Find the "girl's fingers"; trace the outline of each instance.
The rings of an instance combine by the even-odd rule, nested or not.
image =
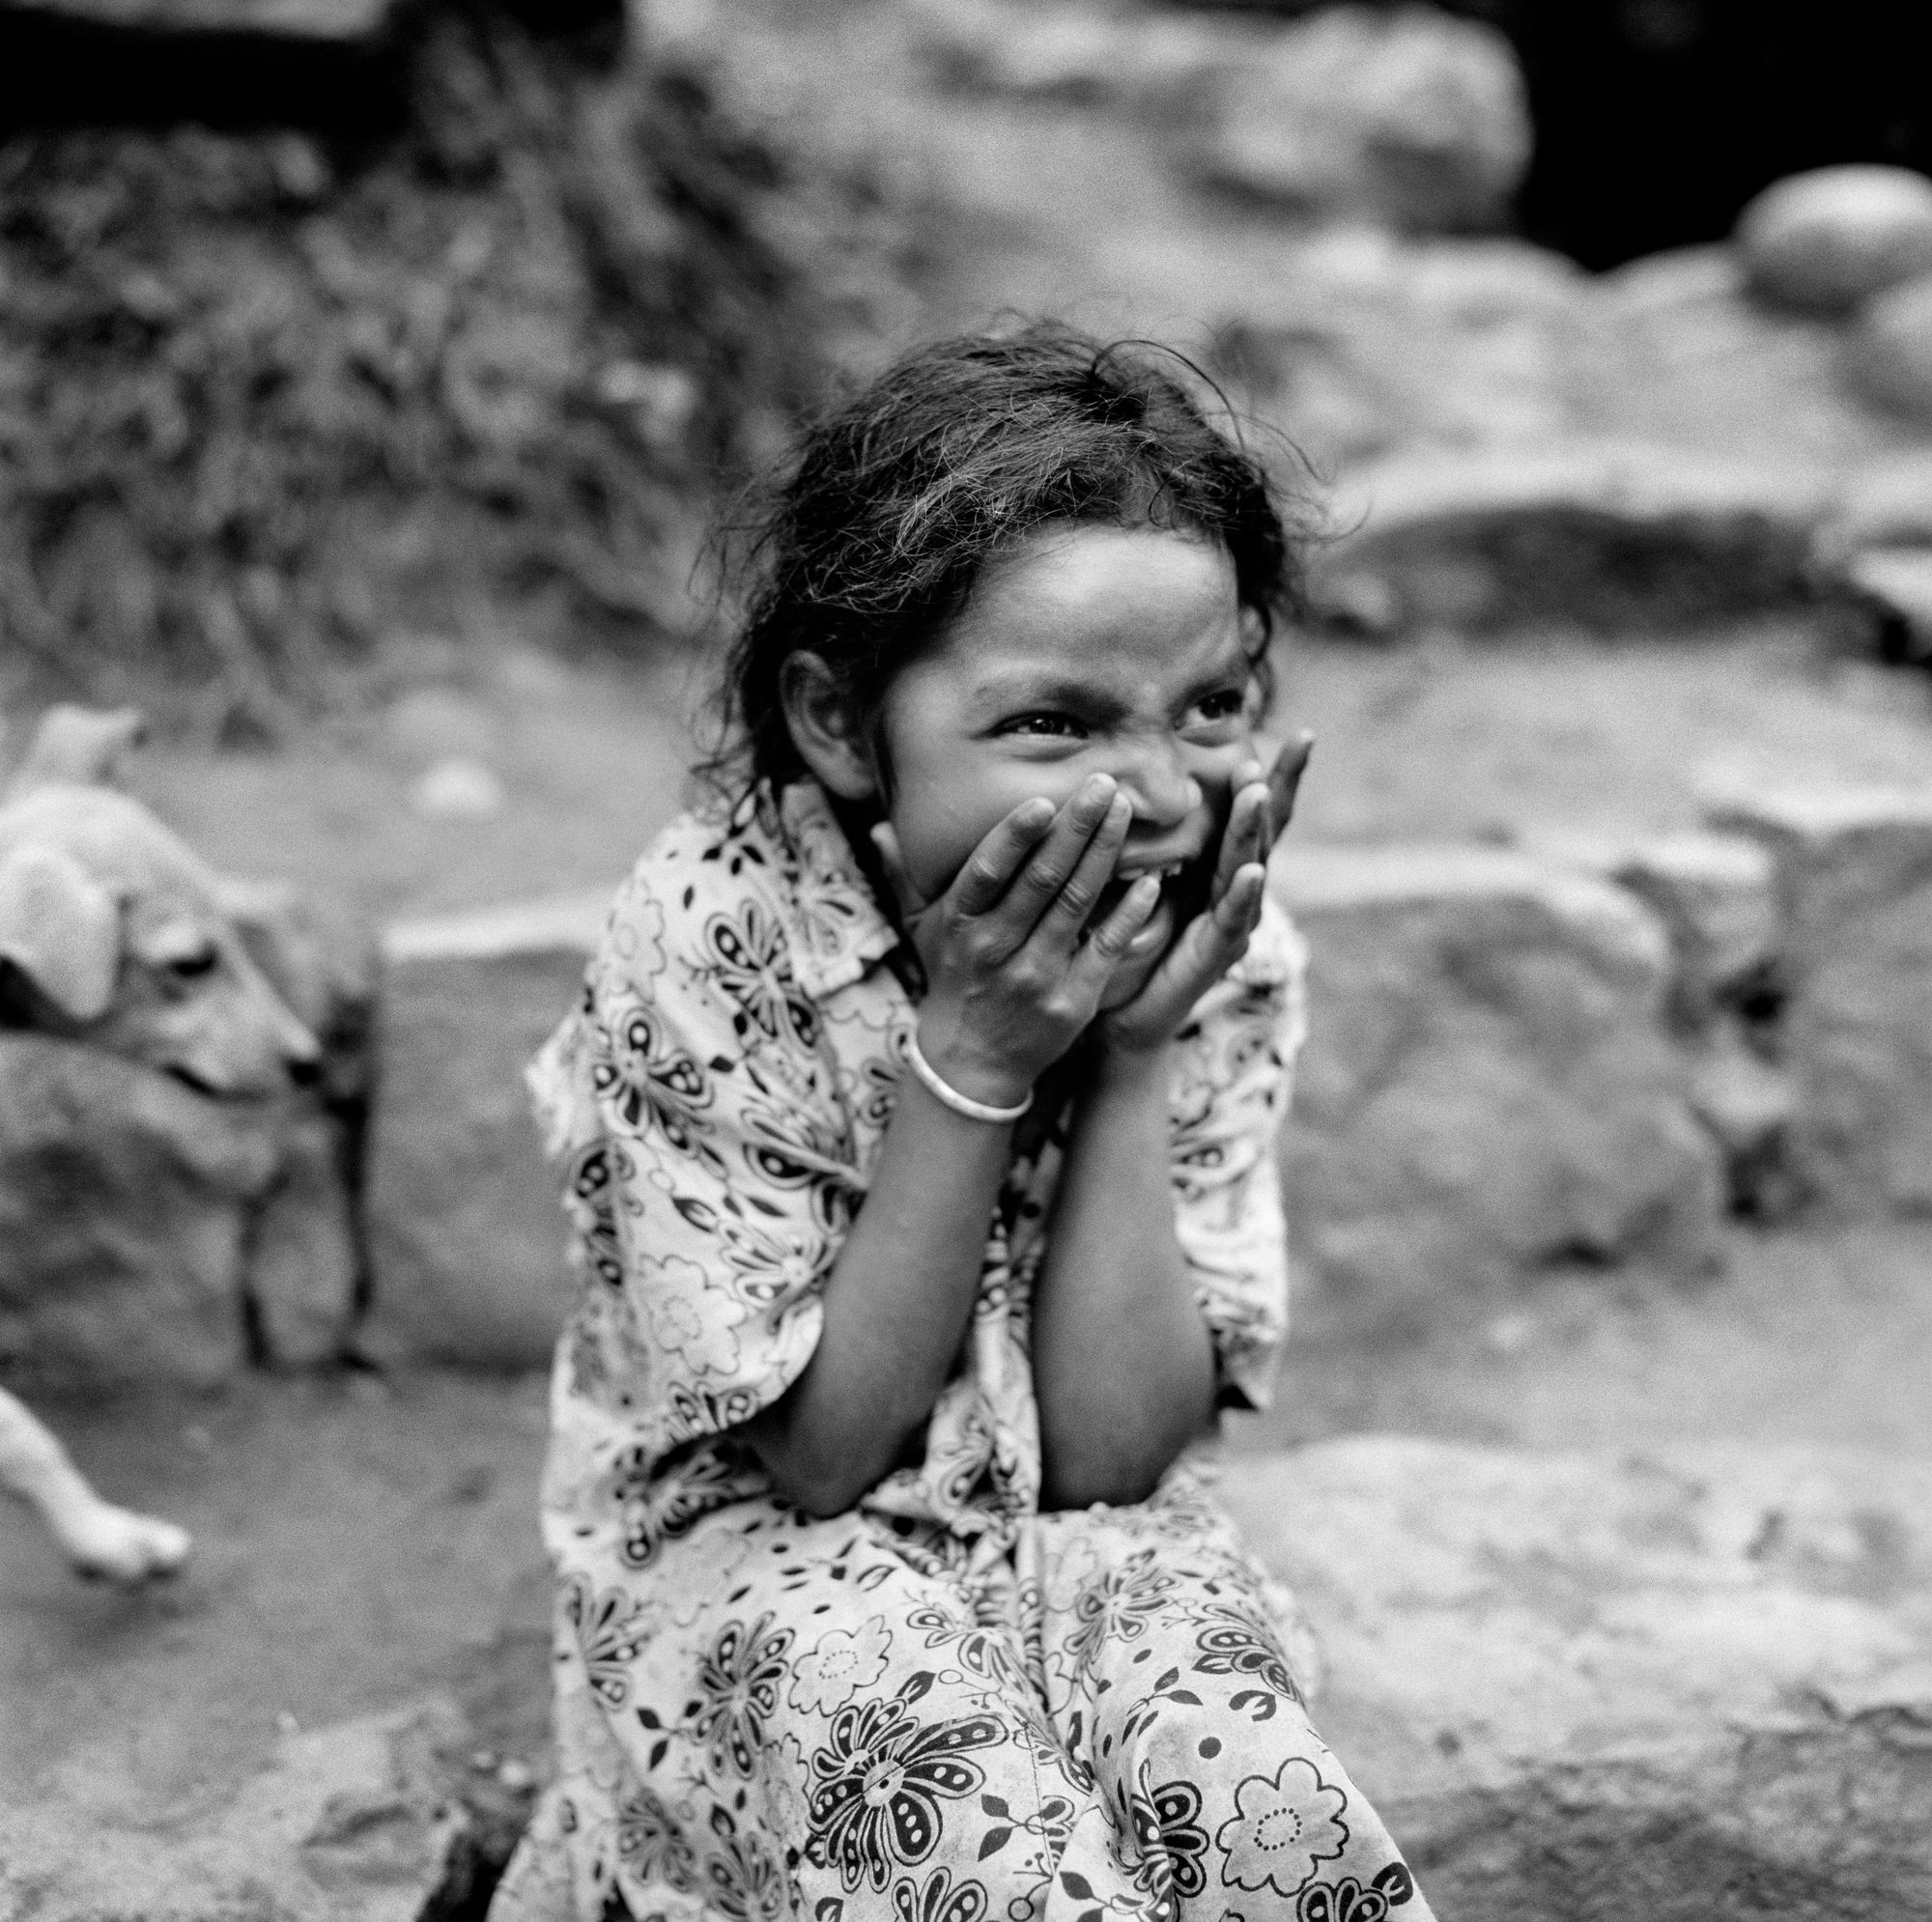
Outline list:
[[[982,911],[1001,930],[1014,948],[1023,944],[1082,864],[1102,825],[1121,815],[1113,849],[1107,856],[1108,872],[1131,816],[1131,806],[1109,776],[1091,777],[1054,817],[1051,828],[996,906]]]
[[[1016,807],[985,835],[950,889],[952,904],[963,915],[983,915],[999,903],[1017,870],[1055,823],[1056,813],[1051,802],[1038,797]]]
[[[1127,947],[1158,907],[1161,890],[1157,877],[1144,876],[1137,880],[1097,926],[1076,956],[1073,972],[1076,975],[1090,977],[1097,989],[1123,959]]]
[[[1296,794],[1315,744],[1313,733],[1304,732],[1281,749],[1267,777],[1269,801],[1267,834],[1269,846],[1286,830],[1292,817]]]
[[[1112,876],[1132,820],[1132,806],[1127,796],[1116,791],[1100,823],[1070,872],[1038,919],[1036,935],[1067,953],[1078,944]]]
[[[1190,922],[1137,1001],[1147,1002],[1151,1013],[1157,1008],[1159,1021],[1179,1026],[1203,994],[1241,957],[1259,920],[1265,885],[1265,869],[1258,862],[1249,862],[1238,869],[1221,901]]]
[[[1241,865],[1265,859],[1268,842],[1269,791],[1257,767],[1238,783],[1221,844],[1210,899],[1217,903],[1223,898]]]
[[[1259,922],[1265,890],[1266,869],[1260,862],[1249,862],[1237,870],[1226,893],[1213,909],[1212,918],[1216,928],[1230,938],[1243,942],[1253,933]]]

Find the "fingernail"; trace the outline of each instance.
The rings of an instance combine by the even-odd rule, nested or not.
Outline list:
[[[1089,778],[1084,789],[1083,798],[1095,802],[1114,793],[1117,785],[1113,777],[1103,774],[1096,774]]]

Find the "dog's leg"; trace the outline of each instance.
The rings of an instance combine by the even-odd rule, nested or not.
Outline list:
[[[189,1536],[175,1524],[121,1510],[101,1500],[80,1474],[55,1437],[11,1394],[0,1388],[0,1484],[40,1512],[71,1566],[81,1574],[131,1585],[178,1570],[191,1548]]]

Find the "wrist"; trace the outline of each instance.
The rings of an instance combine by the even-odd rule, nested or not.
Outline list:
[[[1122,1093],[1158,1090],[1164,1095],[1171,1078],[1172,1037],[1163,1035],[1151,1039],[1121,1037],[1103,1027],[1096,1072],[1096,1085],[1110,1091]]]
[[[918,1047],[928,1067],[955,1093],[975,1103],[1001,1109],[1017,1107],[1032,1095],[1034,1079],[1024,1068],[974,1047],[953,1023],[930,1020],[923,1015],[914,1032]]]

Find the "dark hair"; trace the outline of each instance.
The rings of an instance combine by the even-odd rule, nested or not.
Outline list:
[[[704,771],[723,785],[768,778],[778,787],[804,771],[784,721],[781,666],[794,651],[812,650],[826,662],[851,713],[871,729],[893,677],[934,642],[964,608],[980,568],[1032,531],[1056,521],[1171,529],[1217,540],[1234,563],[1239,604],[1260,617],[1255,668],[1267,693],[1267,642],[1278,618],[1298,605],[1302,569],[1289,531],[1304,532],[1308,509],[1291,499],[1244,443],[1218,431],[1176,370],[1193,364],[1142,341],[1103,343],[1064,325],[1038,321],[1008,334],[953,338],[916,349],[808,427],[796,466],[751,524],[743,560],[751,576],[744,623],[726,660],[722,692],[724,743]]]

